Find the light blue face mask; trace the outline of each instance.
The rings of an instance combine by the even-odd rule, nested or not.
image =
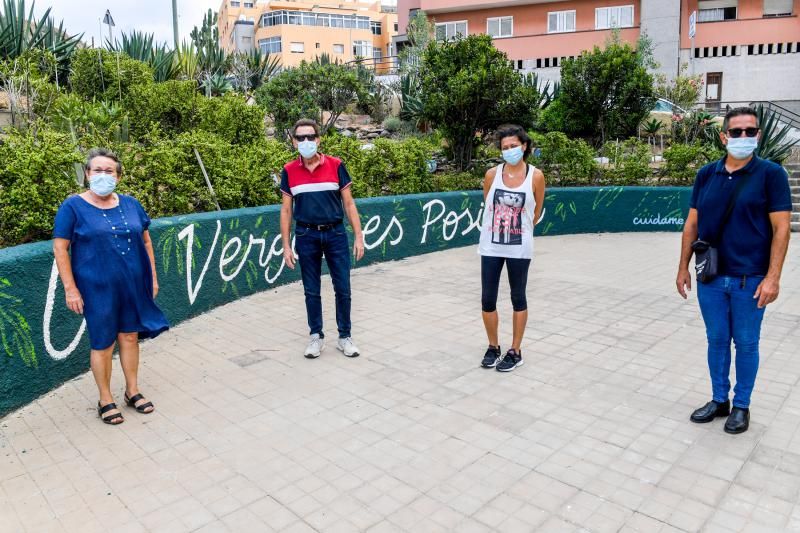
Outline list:
[[[106,196],[114,192],[117,182],[116,178],[110,174],[100,173],[102,174],[96,174],[89,177],[90,183],[90,189],[96,194],[100,196]]]
[[[524,152],[521,146],[511,148],[502,151],[502,155],[505,162],[511,165],[515,165],[521,161],[523,157]]]
[[[309,159],[315,156],[318,148],[316,141],[306,140],[298,142],[298,150],[302,157]]]
[[[743,160],[741,159],[746,159],[751,156],[758,146],[758,141],[757,137],[739,137],[737,138],[729,137],[727,144],[727,151],[733,158]]]

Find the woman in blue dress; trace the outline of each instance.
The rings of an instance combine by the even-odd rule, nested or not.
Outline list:
[[[110,389],[113,350],[116,342],[119,346],[120,360],[126,382],[125,403],[140,413],[151,413],[155,408],[138,390],[139,339],[155,337],[169,328],[167,320],[154,301],[158,291],[154,254],[149,232],[150,219],[139,202],[130,196],[113,193],[122,173],[121,163],[114,153],[105,149],[93,149],[88,155],[85,170],[90,189],[65,200],[57,212],[54,230],[54,253],[59,273],[65,289],[67,308],[85,316],[91,347],[90,364],[99,391],[98,414],[104,423],[116,425],[125,420],[115,404]]]

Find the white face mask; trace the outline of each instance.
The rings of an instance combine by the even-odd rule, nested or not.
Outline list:
[[[755,137],[746,137],[729,137],[726,148],[729,154],[735,159],[743,160],[751,156],[758,146],[758,139]]]
[[[317,142],[310,140],[305,140],[298,143],[298,151],[304,158],[309,159],[313,157],[317,152]]]
[[[117,182],[116,178],[111,174],[103,173],[95,174],[89,177],[90,183],[90,189],[96,194],[100,196],[106,196],[114,192]]]

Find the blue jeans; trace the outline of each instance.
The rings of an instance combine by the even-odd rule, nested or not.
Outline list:
[[[350,251],[348,239],[344,225],[340,223],[333,228],[325,231],[297,226],[295,230],[295,250],[299,258],[310,334],[318,334],[324,338],[321,296],[321,281],[322,259],[324,255],[330,273],[335,293],[337,326],[340,338],[351,337],[351,320]]]
[[[748,408],[759,364],[759,349],[760,331],[765,309],[757,307],[757,300],[753,297],[759,283],[763,280],[762,276],[735,277],[721,276],[708,283],[697,283],[697,294],[702,315],[705,323],[708,342],[708,363],[712,385],[713,398],[715,402],[727,402],[730,389],[731,339],[734,343],[736,348],[736,384],[734,390],[733,407]]]

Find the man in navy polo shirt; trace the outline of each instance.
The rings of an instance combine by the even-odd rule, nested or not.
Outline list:
[[[295,268],[295,259],[290,238],[292,217],[296,220],[295,235],[295,247],[301,270],[310,336],[310,340],[304,354],[306,358],[318,358],[324,346],[324,340],[321,295],[321,276],[322,258],[325,257],[334,287],[336,304],[336,317],[339,336],[337,348],[349,357],[358,357],[359,351],[351,337],[350,249],[343,219],[346,214],[353,229],[354,241],[353,252],[357,261],[364,256],[364,241],[359,217],[350,187],[351,179],[343,163],[338,158],[318,153],[319,127],[314,120],[302,119],[295,124],[292,131],[293,144],[300,154],[299,158],[286,164],[282,172],[281,189],[283,196],[280,221],[285,263],[290,268]]]
[[[760,327],[766,306],[778,298],[781,273],[790,237],[791,197],[787,173],[781,166],[753,155],[758,143],[760,133],[756,112],[750,108],[736,108],[727,113],[720,136],[727,149],[727,156],[698,170],[683,233],[681,255],[676,283],[679,294],[686,299],[686,291],[692,289],[689,268],[693,241],[715,239],[719,257],[719,275],[710,282],[697,284],[698,300],[706,328],[708,343],[708,363],[712,385],[712,400],[691,414],[690,420],[697,423],[711,422],[717,417],[728,416],[723,430],[734,435],[748,430],[750,417],[749,407],[759,362]],[[728,398],[730,389],[731,339],[736,347],[736,379],[732,410]],[[742,181],[728,221],[722,225],[728,205],[737,186]]]

